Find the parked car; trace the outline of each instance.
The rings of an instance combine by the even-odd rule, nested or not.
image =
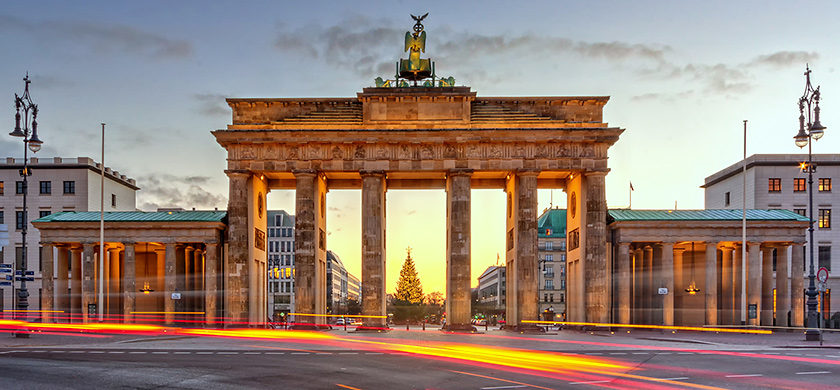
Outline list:
[[[336,320],[335,324],[338,325],[345,325],[345,320],[344,318],[340,318]]]

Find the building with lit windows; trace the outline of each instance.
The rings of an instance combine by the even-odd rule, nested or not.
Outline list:
[[[88,157],[70,158],[44,158],[30,157],[28,166],[32,174],[28,178],[27,206],[29,217],[27,222],[59,212],[68,211],[100,211],[101,177],[101,165]],[[15,265],[18,270],[22,264],[23,254],[20,232],[26,219],[23,214],[23,189],[20,172],[23,168],[23,159],[7,158],[0,166],[0,224],[6,224],[9,230],[10,242],[9,247],[1,248],[2,263]],[[136,192],[139,188],[134,180],[105,166],[104,195],[104,211],[134,211],[136,207]],[[28,285],[30,310],[38,310],[40,306],[40,296],[38,286],[42,277],[42,259],[41,238],[39,230],[29,225],[27,232],[27,245],[28,257],[27,270],[35,272],[35,282]],[[14,308],[17,288],[19,283],[14,283],[14,287],[0,287],[0,312]]]
[[[267,211],[268,221],[267,233],[268,255],[268,267],[269,271],[268,280],[268,311],[276,321],[281,316],[294,311],[294,277],[295,217],[282,210],[277,211]]]
[[[478,280],[477,303],[483,308],[493,310],[505,310],[506,304],[505,296],[506,294],[506,270],[504,266],[490,266],[479,276]]]
[[[548,208],[538,219],[538,255],[540,267],[539,280],[539,308],[541,319],[546,321],[565,320],[566,282],[566,209]]]
[[[705,193],[705,208],[710,209],[740,209],[744,207],[744,194],[747,209],[781,209],[793,211],[807,217],[809,204],[808,173],[800,167],[807,159],[807,154],[757,154],[746,158],[746,192],[744,188],[743,160],[736,163],[707,177],[703,186]],[[829,298],[821,302],[820,310],[826,318],[838,311],[830,309],[830,291],[840,287],[840,241],[832,229],[833,222],[832,211],[834,203],[840,205],[840,191],[833,189],[833,183],[840,179],[840,154],[812,154],[812,160],[817,169],[813,175],[814,184],[813,198],[815,271],[823,266],[830,271],[826,294]],[[806,279],[805,288],[809,287],[807,277],[810,257],[809,252],[810,244],[803,245]],[[777,270],[775,260],[773,270]]]

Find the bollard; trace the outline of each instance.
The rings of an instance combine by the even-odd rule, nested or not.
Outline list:
[[[422,323],[422,330],[425,331],[426,320],[425,322],[425,319]]]
[[[406,325],[406,329],[408,332],[409,328],[409,322],[407,319]]]

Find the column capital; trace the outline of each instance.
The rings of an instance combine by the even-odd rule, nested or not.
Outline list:
[[[474,173],[474,169],[464,168],[455,168],[448,170],[447,175],[450,176],[470,176]]]
[[[251,176],[252,172],[248,170],[236,170],[228,169],[230,170],[225,170],[224,172],[227,176],[231,178],[240,177],[246,177]]]
[[[135,246],[136,244],[136,242],[134,241],[124,241],[120,242],[125,246],[129,246],[130,245]]]
[[[538,176],[541,171],[538,169],[521,168],[515,170],[514,173],[517,176],[522,176],[526,177],[531,176]]]
[[[385,175],[385,171],[383,170],[360,170],[359,172],[361,176],[383,176]]]
[[[294,169],[293,168],[292,173],[295,177],[299,177],[316,176],[318,172],[317,170],[313,169]]]
[[[604,177],[608,174],[609,170],[605,170],[607,171],[586,171],[582,173],[585,177],[597,177],[599,176]]]

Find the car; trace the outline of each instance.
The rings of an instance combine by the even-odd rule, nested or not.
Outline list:
[[[362,324],[361,320],[354,319],[350,319],[350,325],[359,326],[363,325]]]
[[[336,320],[335,324],[338,325],[345,325],[345,320],[344,318],[340,318]]]

